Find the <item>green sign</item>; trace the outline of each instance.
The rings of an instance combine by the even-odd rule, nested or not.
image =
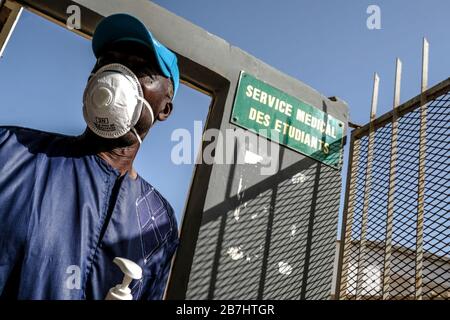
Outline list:
[[[238,88],[233,107],[231,122],[310,157],[333,167],[340,168],[344,133],[344,125],[341,121],[302,101],[242,71],[240,77]]]

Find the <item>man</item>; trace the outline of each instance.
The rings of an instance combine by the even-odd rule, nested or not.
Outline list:
[[[133,163],[141,143],[155,122],[167,120],[172,111],[172,100],[180,83],[176,56],[156,40],[139,20],[127,14],[115,14],[102,20],[95,30],[92,43],[97,62],[88,81],[83,98],[83,114],[88,127],[81,136],[73,137],[16,127],[0,127],[0,297],[5,299],[105,299],[109,289],[122,282],[123,274],[113,261],[116,256],[135,261],[143,270],[143,278],[129,284],[134,299],[162,299],[172,259],[178,244],[178,229],[173,210],[167,201],[134,170]],[[158,164],[148,161],[156,170]]]

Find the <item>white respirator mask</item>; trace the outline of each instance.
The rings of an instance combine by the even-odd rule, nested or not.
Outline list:
[[[135,134],[139,142],[143,142],[134,127],[138,121],[144,107],[147,107],[151,115],[151,125],[154,121],[154,114],[152,109],[148,102],[144,99],[142,88],[137,77],[132,71],[122,64],[115,63],[103,66],[98,71],[93,74],[86,87],[83,97],[83,116],[89,128],[100,137],[112,139],[120,137],[131,131]]]

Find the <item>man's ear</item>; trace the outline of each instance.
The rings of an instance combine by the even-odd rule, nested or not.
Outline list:
[[[160,121],[165,121],[170,115],[172,111],[173,107],[173,105],[171,101],[167,101],[169,102],[166,102],[165,107],[161,110],[157,116],[157,119]]]

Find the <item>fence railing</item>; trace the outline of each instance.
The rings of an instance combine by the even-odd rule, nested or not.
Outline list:
[[[450,293],[450,78],[395,108],[390,112],[353,131],[351,135],[349,164],[341,243],[337,277],[336,296],[340,299],[450,299]]]

